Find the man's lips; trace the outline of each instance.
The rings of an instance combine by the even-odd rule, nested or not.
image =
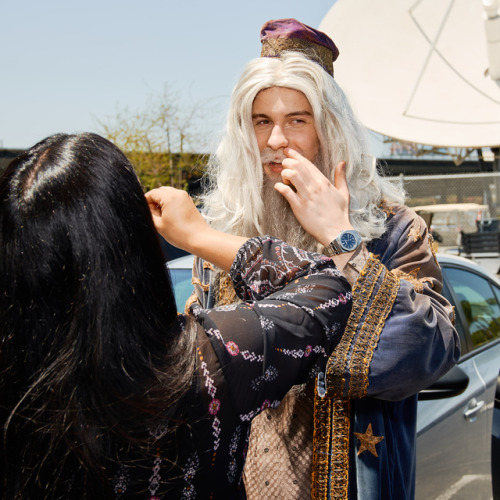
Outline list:
[[[281,162],[272,162],[274,161],[268,163],[268,164],[273,171],[278,172],[278,173],[282,171],[283,167]]]

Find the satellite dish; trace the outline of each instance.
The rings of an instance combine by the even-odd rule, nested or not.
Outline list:
[[[497,0],[474,0],[337,0],[318,28],[329,35],[340,49],[340,55],[335,64],[335,77],[348,96],[358,116],[367,128],[400,141],[440,147],[469,148],[496,147],[500,145],[500,80],[494,80],[500,77],[500,19]]]

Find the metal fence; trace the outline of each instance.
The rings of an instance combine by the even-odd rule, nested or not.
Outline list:
[[[434,205],[474,203],[480,205],[485,205],[489,208],[481,216],[493,219],[500,219],[500,172],[493,173],[454,174],[440,175],[408,176],[389,177],[393,182],[401,184],[407,193],[407,206],[414,207],[424,205]],[[458,220],[458,213],[455,206],[454,212],[449,215],[447,221],[442,216],[440,222],[442,235],[445,240],[442,244],[449,245],[456,245],[459,241],[460,230],[467,232],[476,231],[475,214],[472,219],[469,223]],[[438,218],[434,216],[436,223]]]

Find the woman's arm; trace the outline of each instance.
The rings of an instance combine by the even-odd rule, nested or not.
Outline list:
[[[252,418],[267,405],[276,406],[292,385],[304,382],[317,373],[324,370],[327,358],[342,337],[351,308],[351,293],[349,284],[336,268],[332,260],[319,254],[309,253],[289,246],[271,237],[257,237],[247,241],[239,251],[231,270],[231,274],[236,291],[245,302],[207,310],[195,305],[191,309],[198,322],[203,326],[211,348],[204,346],[204,359],[208,359],[210,351],[216,352],[217,363],[208,365],[213,378],[218,372],[223,376],[228,394],[243,421]]]

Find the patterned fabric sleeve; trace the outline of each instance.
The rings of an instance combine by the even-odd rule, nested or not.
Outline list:
[[[336,269],[331,259],[321,254],[309,252],[288,245],[270,236],[252,238],[243,245],[237,255],[230,271],[236,293],[243,300],[259,300],[280,289],[290,281],[305,275],[317,274],[321,272],[334,275],[339,279],[343,277]]]
[[[351,308],[351,294],[349,284],[337,270],[331,259],[299,250],[271,238],[254,238],[246,243],[240,251],[231,270],[237,292],[246,302],[205,310],[194,304],[191,310],[205,331],[215,352],[234,406],[237,410],[242,421],[248,421],[265,408],[277,406],[291,386],[303,382],[325,367],[327,357],[340,340]]]

